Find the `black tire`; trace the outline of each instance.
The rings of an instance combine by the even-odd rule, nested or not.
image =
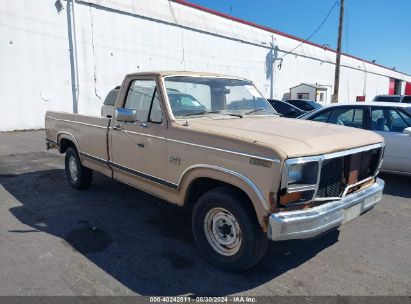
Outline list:
[[[85,167],[81,164],[80,159],[77,152],[75,148],[70,147],[66,150],[65,161],[65,168],[66,176],[71,186],[76,189],[86,189],[91,185],[93,172],[91,169]],[[70,170],[70,160],[74,166],[74,163],[77,171],[77,175],[74,174],[73,170]]]
[[[259,224],[256,216],[247,198],[238,191],[229,187],[222,187],[210,191],[201,196],[195,205],[192,217],[192,225],[194,237],[198,246],[209,262],[220,268],[230,271],[239,272],[244,271],[254,266],[261,260],[265,253],[268,245],[268,241]],[[216,214],[213,218],[212,222],[221,223],[220,221],[224,221],[225,211],[228,211],[235,219],[240,229],[241,241],[238,245],[234,246],[235,250],[227,255],[223,254],[217,250],[223,250],[227,247],[218,245],[209,239],[216,235],[211,232],[206,234],[207,227],[210,227],[208,220],[212,214]],[[228,231],[223,232],[223,238],[228,237],[228,233],[224,236]],[[221,233],[223,227],[216,229]],[[221,213],[214,213],[219,209]],[[220,214],[224,214],[224,216],[219,218]],[[216,250],[213,247],[221,248]],[[230,234],[231,238],[232,239],[233,234]],[[229,224],[234,222],[226,222]],[[215,240],[219,237],[214,237]],[[230,220],[230,214],[228,219]]]

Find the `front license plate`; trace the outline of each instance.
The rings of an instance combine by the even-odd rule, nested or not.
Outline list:
[[[361,204],[357,204],[357,205],[351,207],[344,210],[344,218],[342,223],[344,224],[347,223],[356,218],[360,215],[361,211]]]

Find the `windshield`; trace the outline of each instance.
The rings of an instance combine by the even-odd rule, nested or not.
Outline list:
[[[256,89],[252,83],[244,80],[208,77],[196,77],[174,76],[165,78],[165,86],[172,111],[175,117],[178,118],[189,116],[216,114],[228,115],[242,117],[246,115],[272,115],[276,113],[266,100]]]
[[[308,102],[314,109],[318,109],[322,108],[322,105],[318,103],[311,100],[307,100],[307,104]]]

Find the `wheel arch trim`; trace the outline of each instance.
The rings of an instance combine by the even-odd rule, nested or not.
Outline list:
[[[257,197],[260,205],[266,210],[269,210],[269,206],[259,188],[246,176],[238,172],[222,167],[214,165],[206,164],[197,164],[188,167],[184,170],[180,177],[178,181],[178,190],[180,190],[184,182],[188,178],[190,174],[197,169],[204,169],[215,170],[235,177],[243,181]],[[230,181],[224,180],[220,181],[231,184]],[[214,177],[210,176],[202,176],[207,177],[215,179]],[[196,179],[189,180],[189,184]],[[243,190],[245,189],[240,189]]]
[[[65,139],[69,140],[73,142],[78,153],[80,153],[80,151],[78,143],[75,137],[72,133],[65,131],[59,131],[57,135],[57,142],[60,150],[61,142],[64,138]]]

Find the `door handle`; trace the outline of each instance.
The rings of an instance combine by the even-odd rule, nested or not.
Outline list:
[[[144,144],[140,143],[136,145],[139,146],[137,147],[144,148]]]

